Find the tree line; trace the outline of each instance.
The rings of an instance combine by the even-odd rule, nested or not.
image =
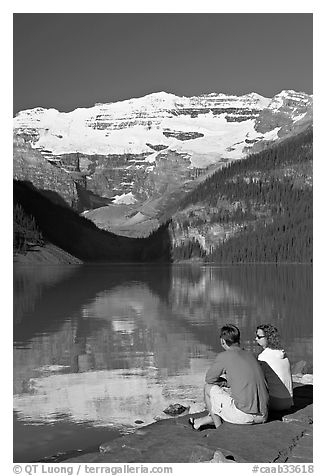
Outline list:
[[[312,127],[304,132],[262,152],[250,155],[247,159],[233,162],[215,173],[184,198],[181,207],[185,209],[190,206],[200,203],[215,210],[209,217],[210,224],[217,223],[224,225],[232,223],[243,226],[237,232],[222,241],[209,252],[198,250],[198,246],[185,244],[183,251],[179,245],[173,252],[173,258],[182,255],[184,259],[203,254],[205,260],[216,262],[312,262],[312,236],[313,204],[312,187],[305,185],[299,186],[296,180],[298,175],[306,173],[308,163],[312,161]],[[198,225],[205,221],[201,217],[191,216],[187,224]],[[228,203],[227,207],[223,206],[216,212],[221,202]],[[291,171],[285,175],[284,170]]]
[[[21,205],[17,203],[14,207],[13,212],[13,249],[14,253],[26,253],[26,251],[34,246],[43,246],[44,242],[42,234],[36,224],[34,217],[29,215],[25,213]]]

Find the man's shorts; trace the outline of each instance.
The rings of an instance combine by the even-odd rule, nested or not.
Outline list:
[[[210,392],[211,403],[212,407],[212,412],[217,415],[221,417],[224,421],[236,424],[253,424],[264,423],[267,419],[267,415],[255,414],[247,414],[240,410],[235,406],[234,399],[228,394],[229,389],[222,388],[217,385],[212,385]]]

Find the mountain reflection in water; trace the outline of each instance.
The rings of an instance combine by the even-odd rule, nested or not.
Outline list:
[[[148,423],[169,404],[177,402],[190,405],[196,402],[202,405],[202,387],[206,370],[218,351],[222,350],[218,343],[218,328],[226,322],[236,323],[241,330],[243,346],[257,352],[254,340],[257,324],[269,322],[279,327],[290,361],[306,360],[312,366],[312,270],[310,266],[298,265],[273,266],[269,265],[222,267],[158,266],[84,266],[15,268],[14,275],[14,407],[17,425],[14,434],[15,461],[29,461],[49,455],[48,451],[60,451],[76,448],[77,433],[82,425],[85,437],[79,445],[90,446],[94,443],[94,436],[89,429],[99,428],[123,432],[133,430],[136,419]],[[28,444],[29,430],[35,434],[35,424],[41,435],[45,425],[51,436],[51,446],[42,444],[38,450],[35,440]],[[60,428],[63,424],[70,424],[63,448]]]

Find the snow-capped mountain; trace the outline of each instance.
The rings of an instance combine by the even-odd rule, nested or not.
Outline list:
[[[150,197],[157,196],[218,167],[225,162],[243,158],[251,151],[258,151],[275,141],[296,133],[312,122],[312,96],[287,89],[272,98],[265,98],[255,93],[239,96],[213,93],[194,97],[180,97],[164,92],[154,93],[143,97],[112,103],[98,104],[90,108],[81,108],[65,113],[52,109],[35,108],[19,112],[14,119],[14,132],[17,139],[29,144],[34,151],[39,151],[45,160],[69,174],[78,173],[83,176],[85,187],[95,193],[119,203],[123,202],[125,196],[128,203],[141,202]]]

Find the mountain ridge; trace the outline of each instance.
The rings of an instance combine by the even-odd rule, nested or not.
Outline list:
[[[220,93],[211,93],[188,97],[161,92],[111,103],[98,103],[90,108],[79,108],[65,114],[53,109],[35,108],[22,111],[14,118],[14,178],[18,180],[28,180],[38,186],[44,183],[51,189],[55,185],[55,191],[77,210],[84,213],[110,202],[111,206],[126,205],[130,207],[131,216],[152,204],[151,214],[160,220],[160,214],[175,194],[194,187],[201,176],[205,177],[227,164],[245,158],[251,153],[259,152],[274,144],[299,133],[312,124],[313,95],[291,90],[283,90],[272,98],[266,98],[254,92],[239,96]],[[84,189],[93,199],[81,200],[81,195],[85,196]],[[33,164],[29,157],[37,157],[38,165]],[[65,180],[69,187],[69,194],[64,185]]]
[[[137,96],[113,101],[95,102],[93,106],[83,107],[79,106],[69,111],[61,111],[53,107],[48,108],[41,106],[19,110],[14,116],[15,117],[26,111],[44,111],[49,110],[58,112],[64,114],[70,114],[76,110],[87,110],[97,106],[110,105],[114,104],[129,103],[133,101],[139,101],[148,98],[156,98],[163,101],[167,98],[184,99],[189,99],[210,97],[231,98],[231,97],[242,98],[246,97],[263,100],[265,102],[271,102],[274,97],[287,95],[287,93],[293,94],[301,94],[313,98],[313,94],[306,93],[305,91],[296,91],[292,89],[284,89],[271,97],[267,97],[253,91],[249,93],[241,94],[237,95],[237,94],[218,92],[203,93],[198,95],[186,96],[179,96],[173,93],[164,90],[146,94],[143,96]]]
[[[44,154],[60,155],[66,153],[105,154],[147,153],[152,155],[150,162],[155,161],[155,153],[148,147],[148,142],[158,142],[168,147],[174,147],[192,156],[196,151],[205,154],[223,152],[226,158],[238,158],[244,153],[243,146],[248,148],[248,144],[232,144],[238,137],[238,133],[243,134],[250,140],[258,139],[257,120],[264,109],[270,110],[273,114],[280,113],[287,114],[287,119],[295,122],[302,119],[312,107],[312,96],[290,90],[284,90],[270,99],[253,93],[241,96],[212,93],[195,97],[180,97],[164,92],[150,94],[143,97],[111,103],[100,103],[90,108],[78,108],[68,113],[60,112],[55,109],[35,108],[19,112],[14,119],[14,129],[17,134],[27,137],[33,148],[37,148]],[[166,136],[161,132],[172,130],[183,132],[192,132],[191,129],[204,133],[200,140],[186,145],[177,143],[175,138]],[[222,139],[226,125],[231,129],[241,129],[233,130],[226,146],[222,149],[217,143],[210,144],[209,137]],[[259,140],[273,139],[278,132],[277,127],[281,128],[283,124],[272,124]],[[237,127],[240,122],[248,127]],[[227,150],[227,146],[233,146],[231,150]],[[265,134],[272,132],[271,137]]]

